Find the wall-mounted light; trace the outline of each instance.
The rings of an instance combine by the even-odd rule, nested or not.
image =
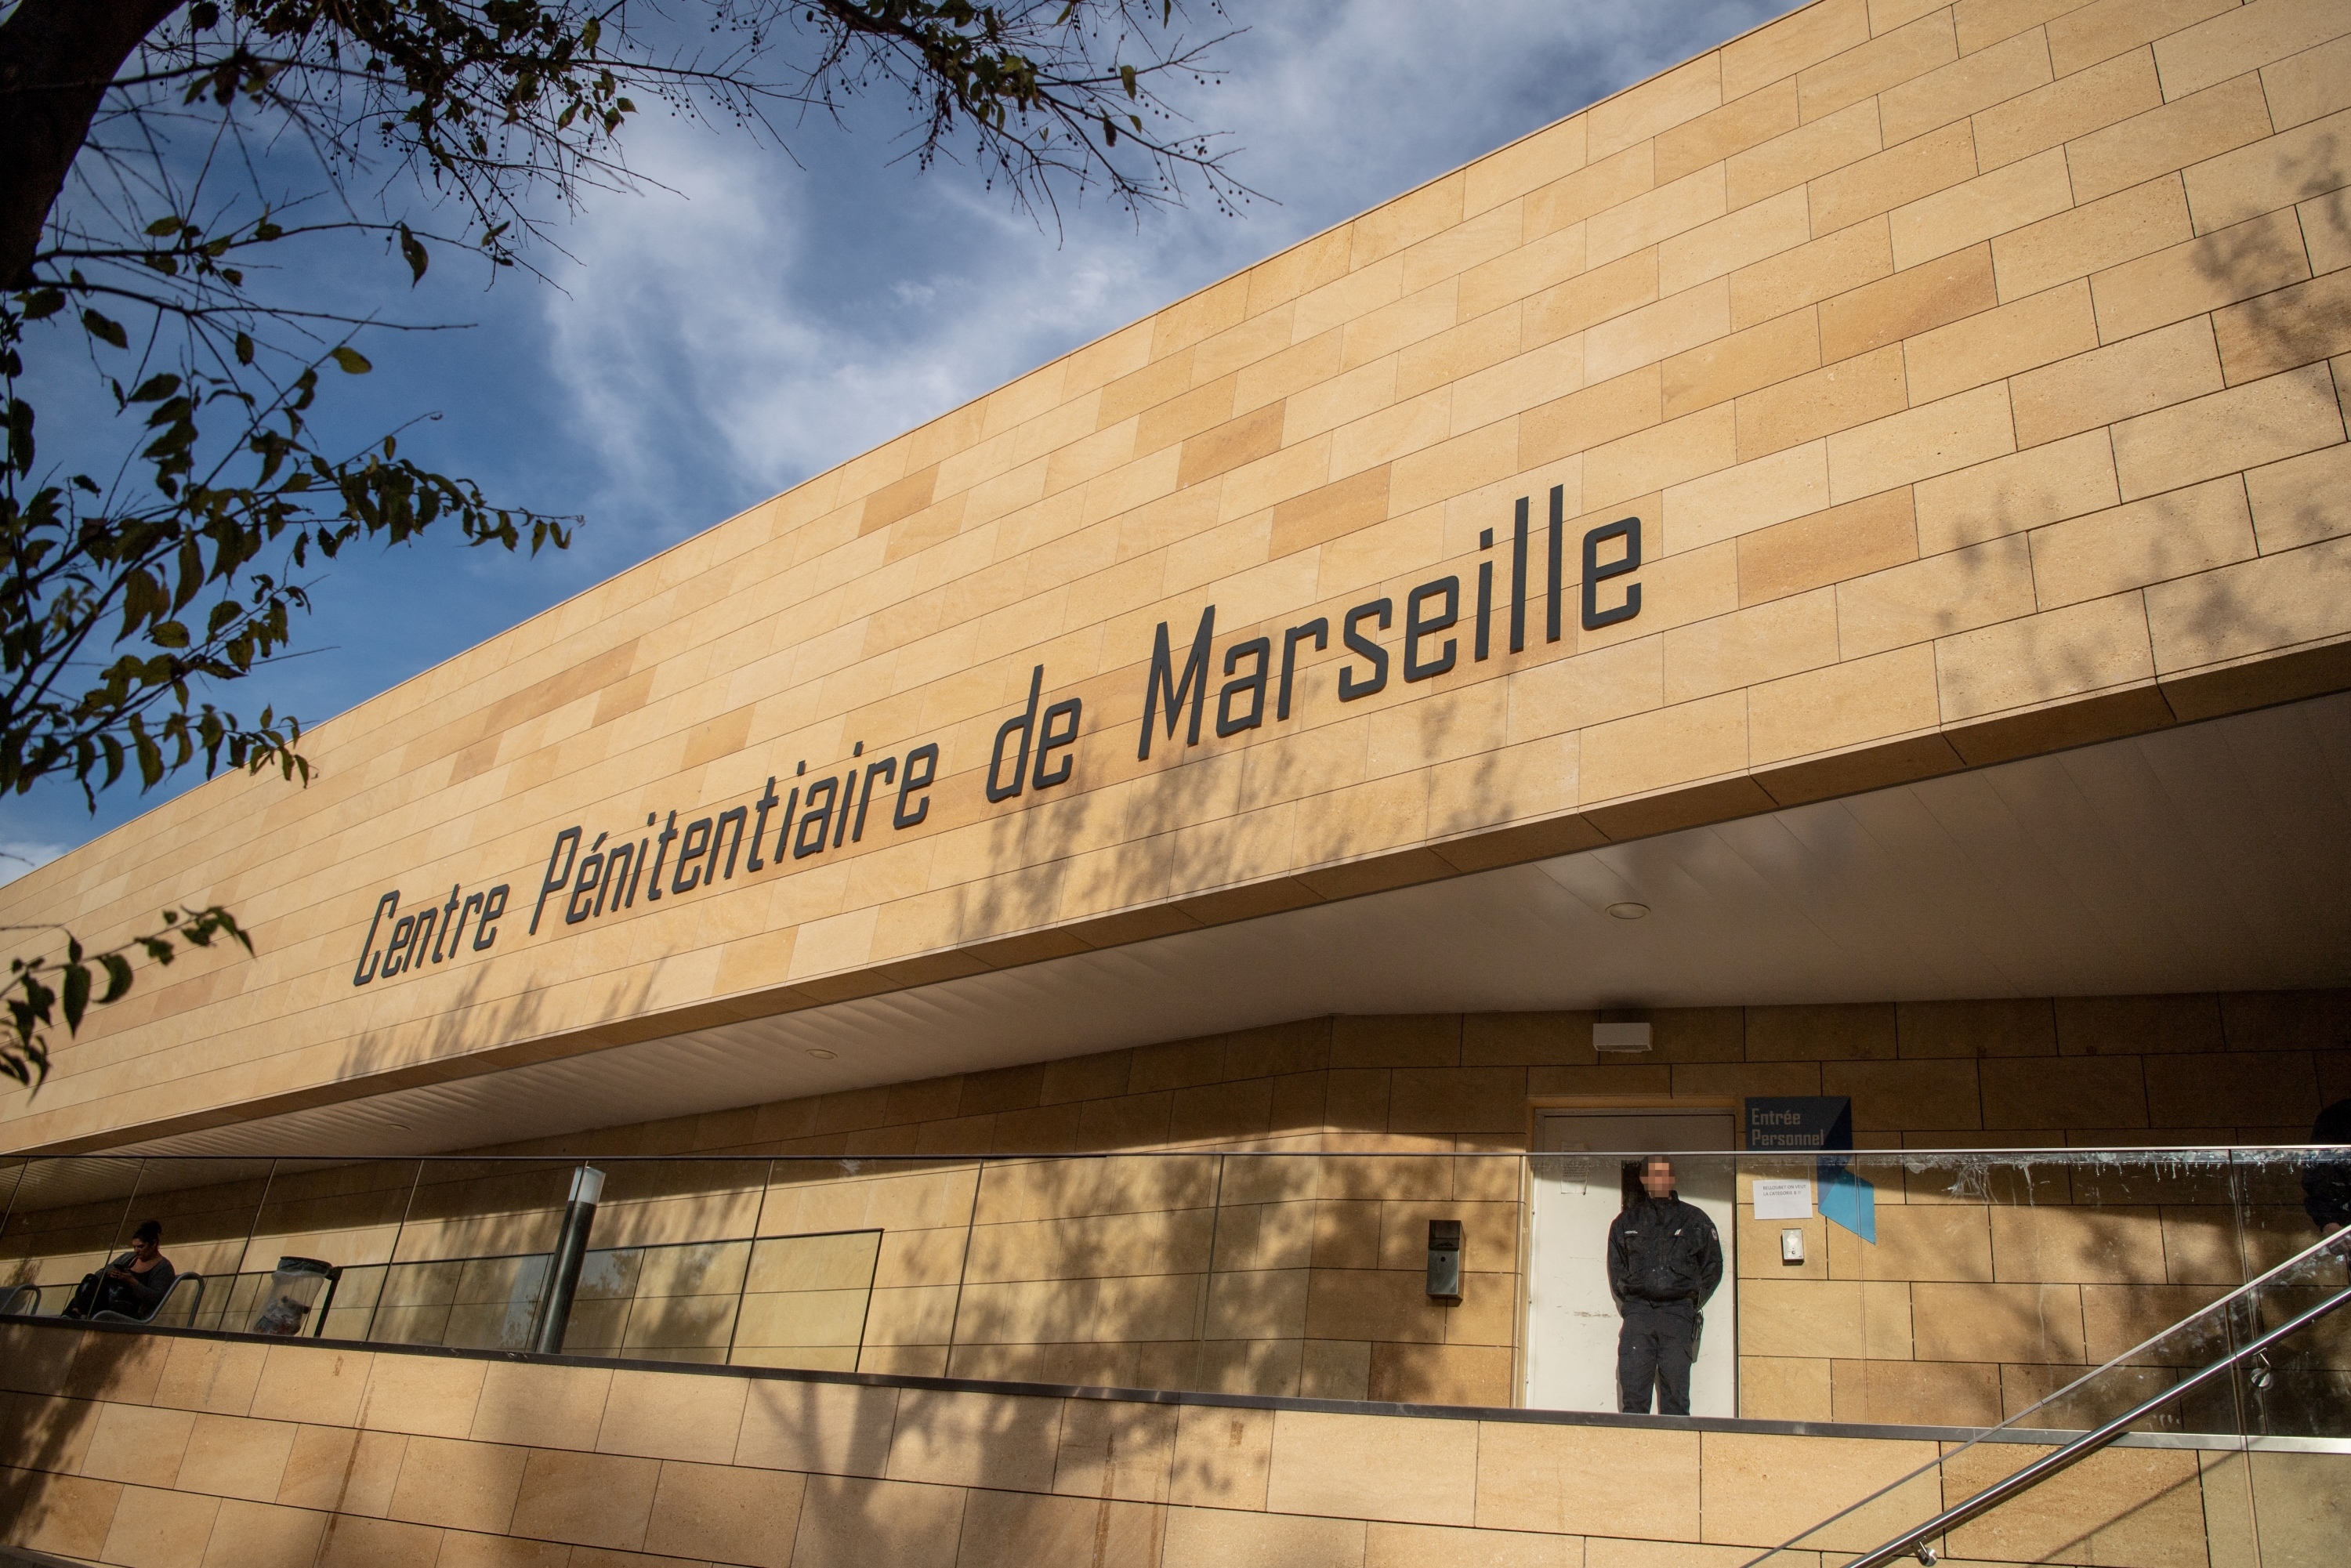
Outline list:
[[[1646,917],[1651,912],[1649,906],[1641,903],[1626,901],[1610,904],[1605,910],[1608,915],[1620,921],[1636,921]]]
[[[819,1061],[828,1061],[834,1060],[838,1054],[834,1051],[821,1047],[805,1048],[805,1055]]]
[[[1620,1022],[1600,1021],[1593,1026],[1593,1044],[1595,1051],[1606,1053],[1639,1053],[1652,1050],[1651,1025],[1647,1022]]]
[[[1428,1228],[1428,1245],[1426,1269],[1426,1292],[1431,1299],[1455,1306],[1461,1301],[1463,1247],[1463,1224],[1457,1220],[1430,1220]]]
[[[1792,1266],[1803,1264],[1805,1259],[1804,1234],[1802,1228],[1790,1227],[1781,1229],[1781,1260],[1783,1265]]]

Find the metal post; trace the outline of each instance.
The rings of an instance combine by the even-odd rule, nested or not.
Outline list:
[[[575,1171],[559,1236],[549,1263],[549,1276],[530,1348],[537,1354],[559,1354],[561,1350],[592,1224],[604,1182],[604,1172],[584,1164]]]

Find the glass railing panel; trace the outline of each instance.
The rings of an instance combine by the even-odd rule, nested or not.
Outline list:
[[[729,1358],[734,1364],[840,1371],[856,1371],[865,1342],[885,1234],[878,1228],[817,1235],[762,1238],[751,1247],[745,1291]]]
[[[1203,1323],[1203,1340],[1192,1387],[1224,1393],[1294,1396],[1311,1383],[1320,1387],[1336,1371],[1343,1376],[1355,1370],[1318,1355],[1311,1374],[1307,1369],[1308,1317],[1318,1202],[1325,1179],[1324,1156],[1311,1155],[1233,1154],[1219,1156],[1213,1231],[1213,1262]],[[1368,1386],[1368,1357],[1361,1374]]]
[[[563,1349],[567,1354],[617,1356],[627,1336],[628,1321],[646,1249],[642,1248],[592,1249],[585,1255],[566,1330]]]
[[[393,1262],[423,1262],[435,1260],[496,1258],[551,1251],[556,1240],[575,1171],[582,1162],[574,1160],[434,1159],[423,1161],[402,1225]]]
[[[2257,1561],[2229,1521],[2248,1519],[2257,1493],[2248,1471],[2213,1459],[2239,1451],[2249,1429],[2243,1419],[2258,1389],[2285,1386],[2276,1370],[2309,1335],[2333,1320],[2304,1327],[2249,1361],[2241,1359],[2263,1333],[2341,1297],[2351,1236],[2344,1236],[2206,1305],[1993,1427],[1966,1441],[1943,1443],[1939,1453],[1895,1482],[1817,1500],[1827,1517],[1750,1563],[1780,1568],[1823,1551],[1863,1551],[1896,1541],[2093,1432],[2118,1432],[2128,1441],[2092,1452],[1930,1542],[1950,1561],[2130,1563],[2168,1561],[2188,1542],[2228,1539],[2234,1555],[2212,1561]],[[1896,1495],[1908,1500],[1888,1513]]]
[[[870,1230],[881,1233],[856,1370],[940,1376],[947,1368],[981,1165],[975,1159],[837,1158],[778,1158],[772,1165],[755,1233],[760,1240]]]
[[[180,1276],[195,1276],[177,1284],[152,1321],[162,1326],[193,1327],[208,1315],[214,1281],[225,1282],[245,1267],[251,1237],[271,1183],[274,1163],[266,1159],[149,1159],[128,1215],[131,1227],[152,1218],[163,1228],[160,1249]],[[130,1229],[126,1227],[121,1246],[128,1247]]]
[[[726,1364],[735,1337],[753,1242],[744,1239],[684,1243],[642,1249],[636,1270],[636,1284],[616,1354],[635,1359]]]
[[[2228,1392],[2250,1437],[2288,1440],[2351,1438],[2351,1310],[2324,1316],[2242,1363]],[[2337,1231],[2329,1248],[2308,1252],[2264,1275],[2229,1314],[2232,1337],[2247,1343],[2294,1321],[2351,1284],[2351,1233]]]
[[[136,1157],[67,1156],[32,1160],[18,1181],[0,1244],[0,1291],[11,1310],[49,1316],[64,1312],[82,1280],[124,1250],[145,1161]]]
[[[406,1262],[389,1265],[384,1271],[366,1336],[370,1342],[436,1345],[445,1343],[450,1315],[466,1264],[459,1259],[422,1262]]]
[[[318,1337],[364,1341],[424,1163],[413,1159],[335,1162],[311,1160],[281,1162],[273,1176],[243,1268],[256,1281],[238,1280],[236,1301],[224,1303],[224,1317],[213,1326],[250,1331],[267,1304],[260,1299],[267,1277],[281,1258],[312,1259],[342,1271],[329,1293],[321,1298],[324,1322],[306,1324],[304,1333]]]
[[[591,1162],[606,1176],[591,1236],[591,1248],[628,1248],[751,1238],[755,1233],[771,1163],[765,1159],[674,1159]]]
[[[1224,1155],[1216,1195],[1213,1260],[1196,1381],[1175,1385],[1236,1393],[1441,1404],[1510,1405],[1515,1389],[1522,1160],[1510,1155],[1237,1153]],[[1460,1228],[1458,1294],[1441,1298],[1429,1292],[1428,1262],[1432,1223]]]
[[[955,1313],[951,1375],[1093,1385],[1183,1387],[1197,1376],[1219,1158],[1215,1155],[1155,1154],[989,1163],[978,1185],[969,1258]]]
[[[1740,1156],[1739,1264],[1741,1416],[1888,1425],[1987,1427],[2029,1408],[2112,1357],[2221,1295],[2241,1278],[2227,1156],[2208,1152],[2106,1154],[2023,1151],[1834,1155],[1794,1160]],[[2169,1375],[2152,1365],[2102,1381],[2095,1396],[2132,1404],[2131,1390],[2164,1386]],[[2042,1412],[2042,1423],[2096,1417],[2079,1392],[2064,1407]]]

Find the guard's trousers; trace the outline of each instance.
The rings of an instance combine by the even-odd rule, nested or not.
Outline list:
[[[1689,1301],[1660,1302],[1628,1301],[1625,1303],[1618,1351],[1617,1375],[1621,1412],[1649,1414],[1654,1392],[1659,1415],[1687,1416],[1690,1410],[1690,1369],[1696,1355],[1702,1320],[1695,1305]]]

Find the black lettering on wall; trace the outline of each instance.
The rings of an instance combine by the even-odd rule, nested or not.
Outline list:
[[[1638,582],[1626,586],[1623,603],[1604,611],[1598,608],[1597,591],[1602,581],[1638,570],[1642,563],[1640,518],[1635,516],[1586,531],[1583,540],[1582,626],[1588,632],[1634,619],[1640,611],[1642,590]],[[1598,558],[1601,546],[1617,538],[1624,541],[1624,555],[1604,565]]]
[[[843,793],[840,800],[836,822],[831,840],[832,847],[839,848],[842,844],[849,825],[850,807],[856,793],[858,776],[857,768],[852,765],[843,777],[842,782]],[[862,755],[862,745],[860,741],[854,749],[853,755]]]
[[[792,846],[794,859],[805,858],[819,853],[825,850],[840,780],[829,776],[809,786],[806,805]]]
[[[1277,720],[1287,720],[1290,716],[1295,653],[1298,643],[1311,634],[1316,652],[1327,649],[1329,625],[1326,618],[1319,617],[1311,621],[1288,629],[1284,634],[1281,667],[1276,710]]]
[[[1377,694],[1387,685],[1389,656],[1384,649],[1355,630],[1361,621],[1376,615],[1379,630],[1390,627],[1393,612],[1393,600],[1384,598],[1352,608],[1343,620],[1343,641],[1348,648],[1369,662],[1372,674],[1360,683],[1354,677],[1352,665],[1342,665],[1339,682],[1340,700],[1350,701]]]
[[[775,776],[769,776],[761,795],[756,802],[757,815],[752,826],[746,867],[748,872],[756,873],[763,869],[768,862],[762,857],[761,851],[767,822],[771,810],[780,800],[774,793]]]
[[[705,817],[691,821],[682,837],[677,861],[667,892],[681,895],[693,890],[702,883],[704,868],[698,862],[712,842],[713,818]]]
[[[674,826],[677,814],[674,810],[669,814],[662,831],[654,837],[655,852],[645,890],[648,902],[657,901],[663,896],[662,879],[663,867],[667,856],[668,845],[679,836]]]
[[[581,827],[574,826],[559,831],[550,854],[547,872],[528,930],[528,935],[536,935],[547,899],[569,883],[578,853],[582,833]],[[561,863],[560,872],[557,869],[559,859]]]
[[[707,852],[706,865],[717,865],[720,844],[727,845],[723,875],[730,881],[734,873],[737,857],[743,844],[748,809],[737,806],[719,815],[711,845]],[[703,881],[705,886],[716,879],[716,873],[706,873]],[[727,838],[729,823],[733,826],[732,839]]]
[[[450,956],[453,959],[458,955],[460,936],[468,919],[477,914],[484,902],[484,894],[477,892],[466,897],[451,930],[449,939]]]
[[[1260,637],[1232,645],[1224,656],[1223,672],[1231,677],[1241,660],[1251,659],[1254,666],[1250,674],[1227,681],[1219,692],[1216,727],[1217,736],[1220,738],[1262,725],[1271,659],[1270,639]],[[1248,712],[1237,719],[1231,713],[1234,697],[1246,693],[1249,698]]]
[[[400,916],[394,926],[385,950],[381,977],[388,978],[400,973],[406,967],[406,956],[415,930],[416,917],[413,915]]]
[[[941,750],[936,743],[927,743],[907,753],[904,770],[893,815],[893,827],[901,831],[919,825],[925,820],[930,802],[925,793],[909,812],[909,799],[919,791],[926,791],[934,781]]]
[[[1546,642],[1558,643],[1562,637],[1562,601],[1564,580],[1563,539],[1564,534],[1563,486],[1554,486],[1549,497],[1548,579],[1546,610]]]
[[[1209,678],[1209,660],[1215,617],[1215,605],[1205,607],[1179,682],[1174,671],[1168,624],[1163,621],[1156,630],[1154,653],[1146,679],[1146,698],[1138,750],[1138,760],[1149,759],[1157,706],[1165,698],[1167,737],[1172,740],[1188,692],[1192,707],[1186,746],[1198,745]]]
[[[991,804],[1019,796],[1024,788],[1044,672],[1041,663],[1033,669],[1025,709],[1018,716],[1006,720],[995,734],[986,783],[986,798]],[[1019,737],[1019,747],[1008,781],[999,781],[1007,740],[1017,729]]]
[[[396,914],[401,894],[395,890],[382,894],[380,898],[363,942],[361,956],[353,974],[352,984],[357,987],[371,983],[383,956],[371,952],[380,925],[387,914]]]
[[[569,925],[584,922],[602,904],[607,861],[601,848],[610,834],[601,832],[590,847],[590,852],[581,858],[564,912],[565,924]]]
[[[1047,759],[1050,752],[1073,747],[1079,732],[1082,706],[1081,698],[1068,698],[1047,707],[1040,721],[1033,786],[1040,790],[1067,782],[1073,775],[1075,755],[1073,749],[1062,758],[1058,768],[1048,769]],[[1059,721],[1066,717],[1066,729],[1059,727]]]
[[[434,906],[428,905],[418,912],[416,918],[417,925],[410,943],[408,952],[401,966],[402,971],[421,967],[427,957],[426,939],[435,930],[440,912]]]
[[[782,821],[772,858],[774,862],[780,865],[786,856],[794,826],[796,812],[800,794],[799,785],[794,784],[783,806]],[[804,772],[805,762],[800,766]]]
[[[604,914],[608,896],[611,907],[616,911],[623,906],[624,898],[632,894],[635,874],[644,844],[642,839],[635,846],[624,841],[608,852],[603,891],[600,893],[593,914],[599,915]]]
[[[456,950],[456,936],[452,924],[459,910],[461,884],[453,883],[449,899],[441,913],[441,929],[448,943],[450,955],[454,956]],[[434,963],[438,964],[444,961],[442,936],[436,936],[431,956]]]
[[[506,910],[509,891],[508,884],[497,884],[488,891],[481,916],[476,923],[476,933],[472,946],[475,951],[486,951],[494,944],[496,936],[496,922],[501,918]]]
[[[1511,559],[1511,591],[1509,651],[1514,654],[1524,651],[1529,533],[1529,498],[1520,497],[1515,503]]]
[[[1455,626],[1458,619],[1459,582],[1458,576],[1448,576],[1413,589],[1407,598],[1405,644],[1405,678],[1407,683],[1428,679],[1452,670],[1457,661],[1457,639],[1446,638],[1441,657],[1425,662],[1418,657],[1421,640]],[[1441,616],[1425,620],[1420,612],[1424,601],[1442,595],[1445,606]]]
[[[865,771],[863,787],[857,810],[855,826],[851,834],[851,842],[861,841],[868,812],[873,797],[877,776],[882,782],[886,783],[894,780],[898,765],[896,759],[886,758],[868,765]]]
[[[1482,561],[1479,567],[1473,658],[1479,662],[1488,661],[1490,651],[1490,625],[1492,603],[1493,562]],[[1493,542],[1492,529],[1486,529],[1481,532],[1481,549],[1490,549]]]

